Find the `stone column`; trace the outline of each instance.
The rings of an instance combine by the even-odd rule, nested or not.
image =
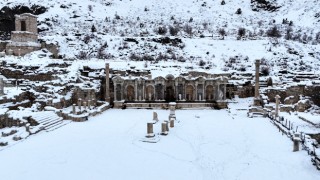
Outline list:
[[[170,120],[170,127],[173,128],[174,126],[174,119],[172,117]]]
[[[134,86],[135,95],[134,93],[135,97],[135,101],[136,101],[140,100],[138,98],[138,82],[136,79],[134,83],[135,83]]]
[[[175,112],[176,107],[176,103],[174,102],[170,102],[169,105],[170,112],[169,119],[170,121],[171,118],[176,119]]]
[[[84,110],[86,110],[87,106],[87,102],[85,101],[83,102]]]
[[[91,100],[88,100],[88,107],[90,111],[91,109]]]
[[[298,138],[294,138],[293,141],[293,152],[299,151],[299,143],[300,143]]]
[[[117,93],[116,89],[117,85],[115,82],[116,81],[112,81],[114,82],[114,101],[118,101],[117,97]]]
[[[158,116],[159,115],[155,112],[153,112],[153,120],[155,121],[159,121]]]
[[[164,121],[161,125],[161,135],[167,135],[168,134],[167,127],[167,123],[165,122]]]
[[[105,97],[106,102],[109,102],[110,104],[110,93],[109,78],[110,71],[109,68],[109,63],[106,63],[105,69],[106,77],[106,84],[105,88],[106,92]],[[116,91],[115,92],[116,94]]]
[[[0,95],[4,95],[4,83],[3,78],[0,78]]]
[[[276,100],[276,104],[275,113],[275,117],[278,117],[279,115],[279,110],[280,96],[278,95],[277,94],[275,98]]]
[[[80,112],[81,112],[82,100],[80,97],[78,100],[78,107]]]
[[[147,123],[147,133],[146,137],[154,137],[155,136],[153,130],[153,123]]]
[[[73,114],[76,114],[76,104],[73,104],[72,107]]]
[[[143,79],[142,84],[142,101],[145,101],[146,100],[145,93],[145,82]]]

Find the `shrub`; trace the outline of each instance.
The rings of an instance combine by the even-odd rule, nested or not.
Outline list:
[[[226,34],[226,32],[224,28],[220,28],[219,30],[218,28],[218,32],[221,37],[222,35],[222,39],[224,39],[224,37]]]
[[[243,38],[246,34],[246,29],[244,28],[239,28],[238,30],[238,34],[239,40],[242,36]]]
[[[221,3],[221,5],[225,5],[226,4],[224,0],[222,0]]]
[[[277,26],[274,26],[268,30],[267,31],[267,36],[277,38],[281,37],[281,33],[278,29]]]
[[[264,65],[265,66],[261,66],[260,72],[261,72],[263,76],[268,76],[270,73],[270,68],[269,67]]]
[[[193,29],[190,25],[186,24],[183,28],[183,29],[188,35],[192,36],[193,34]]]
[[[93,32],[97,32],[97,30],[95,26],[93,25],[92,24],[91,30],[92,34]]]
[[[169,26],[169,32],[171,36],[175,36],[179,33],[180,29],[179,26]]]
[[[90,42],[91,38],[89,35],[85,35],[84,39],[83,40],[85,44],[88,44]]]
[[[236,12],[236,14],[240,15],[241,13],[242,15],[242,11],[241,8],[238,8]]]
[[[294,30],[292,28],[288,26],[286,30],[286,33],[284,37],[287,41],[288,40],[292,39],[292,34],[290,33]]]
[[[199,62],[199,66],[201,66],[202,67],[206,65],[206,62],[205,61],[201,59]]]
[[[157,30],[157,33],[160,35],[165,35],[167,32],[167,30],[166,26],[159,26]]]
[[[88,53],[84,51],[80,51],[78,55],[76,55],[77,58],[82,60],[87,59],[88,59]]]

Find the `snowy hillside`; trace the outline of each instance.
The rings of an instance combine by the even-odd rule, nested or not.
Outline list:
[[[38,27],[40,31],[40,38],[48,43],[52,42],[60,46],[60,54],[67,59],[80,59],[97,58],[130,61],[148,61],[152,64],[156,64],[162,61],[185,62],[191,63],[193,68],[199,66],[209,72],[234,71],[252,71],[253,60],[264,58],[265,65],[273,72],[284,69],[315,72],[319,70],[320,51],[319,47],[320,39],[320,13],[318,9],[320,2],[315,0],[298,1],[270,0],[242,1],[220,0],[209,1],[195,0],[158,1],[154,0],[130,0],[114,1],[95,0],[80,2],[76,0],[55,1],[43,0],[23,0],[19,1],[8,0],[0,2],[1,7],[8,6],[12,8],[18,5],[25,5],[29,7],[35,4],[47,8],[46,12],[38,16]],[[275,26],[277,31],[271,31]]]

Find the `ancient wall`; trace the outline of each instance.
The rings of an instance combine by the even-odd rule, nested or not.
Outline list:
[[[18,42],[37,42],[38,40],[38,36],[39,35],[28,32],[13,31],[11,35],[11,41]]]
[[[38,32],[37,27],[37,16],[27,13],[26,14],[16,15],[15,18],[15,30],[18,31],[26,31],[31,32],[35,34],[39,33]],[[23,28],[22,22],[26,23],[25,24],[25,30],[21,29]]]

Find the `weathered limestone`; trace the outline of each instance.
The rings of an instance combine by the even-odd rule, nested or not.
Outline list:
[[[164,121],[161,125],[161,135],[168,135],[168,130],[166,121],[165,123]]]
[[[37,19],[37,16],[28,13],[24,13],[26,14],[15,15],[15,31],[12,31],[11,36],[11,42],[9,42],[6,46],[6,50],[8,54],[19,55],[24,55],[33,51],[41,49],[41,45],[38,41]]]
[[[279,115],[279,108],[280,96],[278,95],[276,95],[275,99],[276,97],[276,104],[275,113],[275,117],[278,117]]]
[[[3,95],[4,95],[4,83],[3,78],[0,78],[0,96]]]
[[[146,137],[151,138],[149,137],[154,137],[155,135],[153,131],[153,123],[147,123],[147,133]]]
[[[300,148],[299,147],[300,142],[298,138],[294,138],[293,141],[293,152],[299,151]]]
[[[87,110],[87,102],[84,101],[83,103],[84,109],[85,110]]]
[[[175,112],[176,107],[176,103],[172,102],[171,103],[170,101],[169,106],[170,111],[169,120],[173,118],[174,119],[176,119]]]
[[[159,115],[155,112],[153,112],[153,120],[155,121],[159,121],[158,116]]]
[[[172,117],[170,120],[170,127],[173,128],[174,126],[174,119]]]
[[[78,107],[80,112],[81,112],[82,100],[80,97],[78,100]]]
[[[109,79],[109,74],[110,72],[109,67],[109,63],[106,63],[105,69],[106,77],[106,83],[105,90],[106,92],[105,97],[105,101],[110,103],[110,94]]]
[[[76,114],[76,104],[73,104],[72,106],[72,110],[73,114]]]
[[[254,105],[256,106],[260,106],[261,104],[259,90],[259,78],[260,64],[260,60],[256,60],[255,63],[255,69],[256,67],[255,74],[255,90]]]

